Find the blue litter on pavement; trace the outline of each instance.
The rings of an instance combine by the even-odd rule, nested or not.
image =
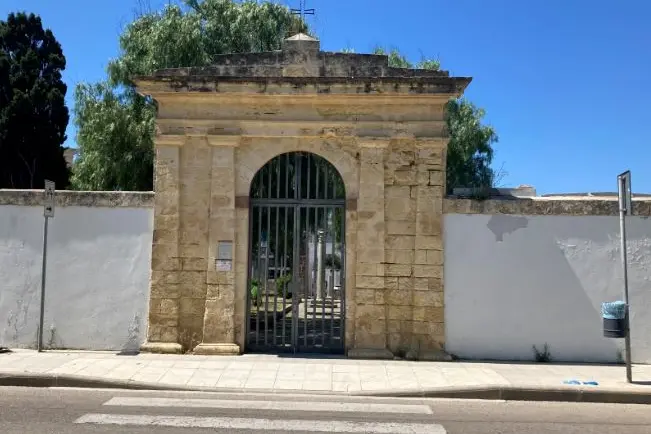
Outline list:
[[[596,381],[592,380],[586,381],[582,381],[575,379],[570,379],[572,380],[567,380],[563,381],[563,384],[572,385],[584,385],[597,386],[600,384]]]

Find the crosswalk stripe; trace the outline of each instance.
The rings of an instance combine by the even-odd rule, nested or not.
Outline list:
[[[168,407],[195,408],[248,409],[278,411],[304,411],[327,412],[362,413],[422,414],[432,414],[432,409],[428,405],[366,403],[323,401],[270,401],[236,400],[201,399],[165,398],[137,397],[115,397],[103,404],[107,406],[145,407]]]
[[[215,428],[237,430],[286,431],[320,432],[339,433],[398,434],[445,434],[446,430],[441,425],[435,424],[411,423],[361,422],[304,420],[283,420],[248,418],[208,417],[149,415],[104,414],[91,413],[78,418],[74,423],[79,424],[124,425],[152,426],[182,428]]]

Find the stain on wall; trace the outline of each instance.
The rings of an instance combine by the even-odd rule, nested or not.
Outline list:
[[[528,223],[527,217],[517,216],[502,215],[500,216],[491,216],[486,226],[495,236],[496,241],[502,242],[505,234],[510,234],[518,230],[526,228]]]

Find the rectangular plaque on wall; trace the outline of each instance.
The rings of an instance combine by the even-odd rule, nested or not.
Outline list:
[[[217,259],[224,260],[231,260],[231,262],[233,258],[232,247],[232,241],[219,241],[217,248]]]
[[[227,271],[231,271],[232,267],[232,261],[228,260],[223,260],[217,259],[216,262],[216,271],[220,271],[224,272]]]
[[[232,270],[232,260],[233,256],[232,247],[233,244],[232,241],[219,241],[217,247],[216,271],[226,272]]]

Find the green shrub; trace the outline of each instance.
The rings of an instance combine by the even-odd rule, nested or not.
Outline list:
[[[277,278],[275,282],[277,290],[277,295],[282,297],[284,292],[284,288],[287,283],[288,285],[292,278],[292,274],[286,274],[282,276],[278,278]],[[292,294],[289,286],[285,294],[286,298],[291,298]]]
[[[256,306],[259,304],[260,300],[259,283],[256,279],[252,279],[250,285],[251,285],[250,290],[250,294],[253,305]]]

